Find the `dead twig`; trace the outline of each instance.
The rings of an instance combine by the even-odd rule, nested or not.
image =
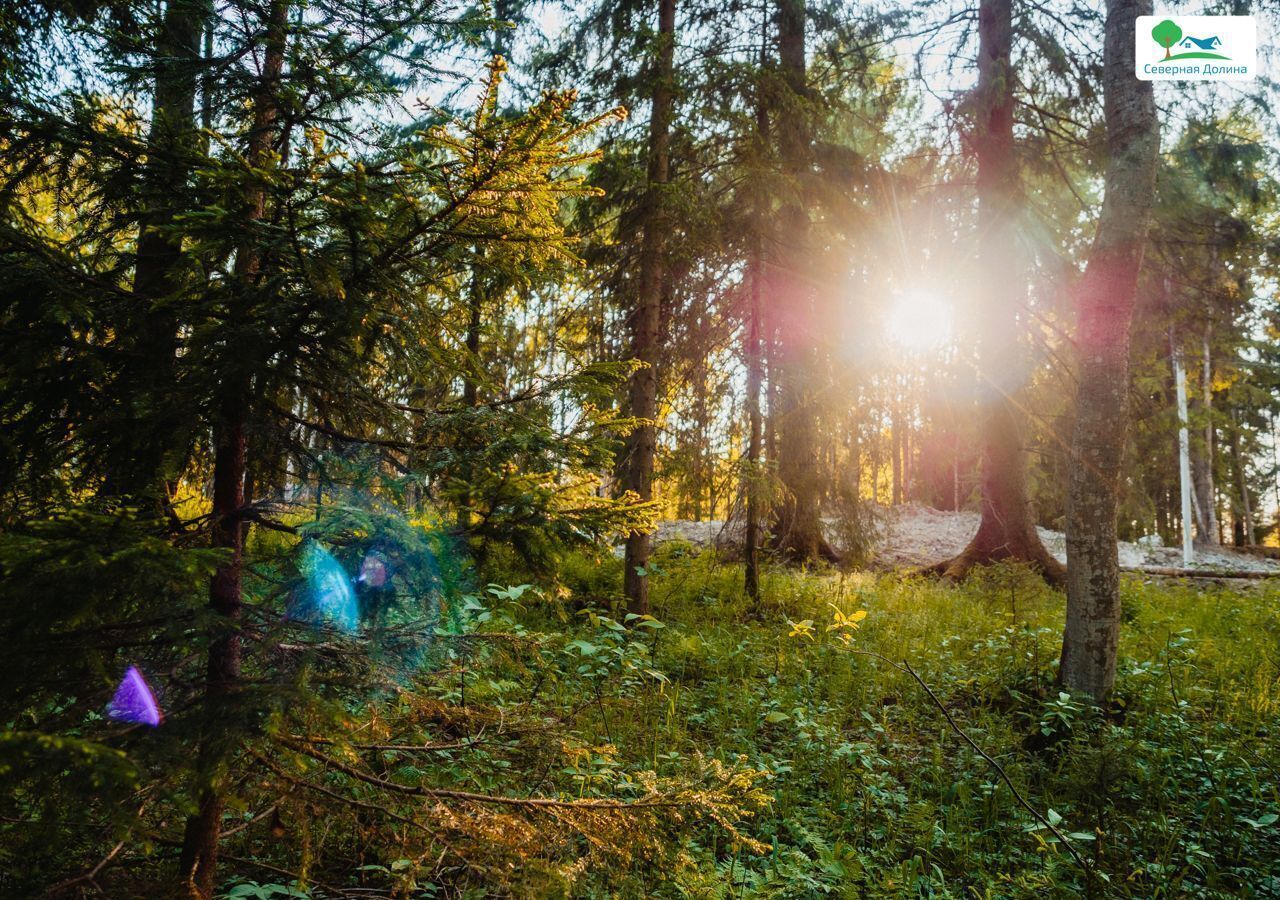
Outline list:
[[[96,879],[101,872],[121,850],[125,846],[125,841],[120,841],[90,870],[81,874],[66,879],[52,886],[46,890],[44,896],[49,897],[54,896],[75,885],[85,883],[92,886],[96,890],[102,893],[102,888],[97,884]]]
[[[562,800],[551,798],[522,798],[404,784],[384,779],[362,771],[309,748],[281,739],[287,746],[337,771],[376,787],[402,794],[465,801],[475,803],[525,808],[612,810],[623,811],[659,808],[675,808],[683,805],[675,801],[653,800],[619,801],[600,799]]]

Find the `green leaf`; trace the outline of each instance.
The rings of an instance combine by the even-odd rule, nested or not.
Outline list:
[[[1246,817],[1241,817],[1242,821],[1248,824],[1255,829],[1263,828],[1273,824],[1280,820],[1280,814],[1272,813],[1267,813],[1255,819],[1251,819]]]
[[[589,657],[595,656],[600,650],[600,647],[585,640],[580,639],[576,639],[566,644],[566,650],[577,650],[581,655]]]

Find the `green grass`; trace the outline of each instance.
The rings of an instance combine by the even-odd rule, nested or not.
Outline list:
[[[710,829],[684,835],[674,865],[616,873],[588,872],[572,890],[584,896],[791,897],[1030,897],[1083,895],[1088,884],[1081,869],[1019,805],[988,764],[959,741],[911,678],[873,658],[852,654],[827,627],[835,609],[868,611],[849,646],[911,663],[969,735],[998,760],[1031,803],[1054,819],[1100,874],[1092,886],[1100,897],[1280,896],[1280,684],[1280,592],[1270,585],[1237,591],[1126,580],[1120,673],[1115,704],[1106,716],[1058,692],[1054,684],[1065,601],[1024,570],[1000,568],[981,573],[959,588],[890,577],[773,571],[765,579],[766,608],[755,616],[741,593],[741,570],[674,548],[661,554],[654,583],[654,614],[666,627],[634,630],[629,665],[602,666],[586,677],[569,665],[545,701],[568,706],[598,690],[598,702],[583,707],[576,726],[585,744],[608,745],[598,778],[630,768],[676,773],[700,752],[766,771],[770,804],[740,827],[769,850],[755,853]],[[605,647],[609,628],[590,612],[618,609],[619,563],[608,558],[566,560],[563,599],[555,604],[521,604],[522,625],[548,634],[574,622],[570,638]]]

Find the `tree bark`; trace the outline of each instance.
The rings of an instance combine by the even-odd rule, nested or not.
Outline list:
[[[1192,469],[1195,504],[1196,529],[1195,544],[1199,547],[1212,547],[1220,544],[1214,466],[1215,430],[1213,420],[1212,365],[1210,341],[1211,325],[1206,323],[1202,338],[1201,399],[1198,405],[1200,414],[1203,418],[1203,429],[1199,439],[1192,444]]]
[[[1242,448],[1241,435],[1242,428],[1237,412],[1233,409],[1231,415],[1231,450],[1239,512],[1236,524],[1238,535],[1237,546],[1253,546],[1256,542],[1256,533],[1254,525],[1252,503],[1248,482],[1246,457]]]
[[[658,31],[649,134],[649,156],[636,305],[630,318],[633,358],[644,365],[630,377],[629,389],[630,414],[642,421],[628,437],[622,486],[646,502],[652,500],[657,441],[658,368],[661,357],[661,324],[664,272],[665,186],[669,179],[670,125],[674,99],[675,0],[658,0]],[[651,534],[633,530],[625,541],[624,588],[630,612],[647,615],[650,607],[647,568],[651,550]]]
[[[961,555],[934,565],[929,570],[952,579],[963,578],[973,566],[1008,560],[1028,562],[1053,585],[1065,584],[1065,569],[1044,547],[1037,532],[1026,485],[1027,457],[1024,446],[1024,420],[1020,402],[1025,374],[1019,314],[1026,301],[1026,282],[1019,222],[1022,200],[1014,136],[1014,73],[1011,59],[1013,31],[1012,0],[982,0],[979,7],[979,94],[981,111],[974,141],[978,166],[977,189],[979,204],[979,254],[984,304],[978,342],[978,363],[983,383],[983,422],[981,432],[981,520],[976,534]]]
[[[895,385],[890,411],[891,445],[892,456],[891,467],[891,505],[900,505],[903,501],[903,480],[902,463],[904,450],[902,426],[901,396],[899,392],[899,387]]]
[[[1159,149],[1159,127],[1151,82],[1138,81],[1133,75],[1136,16],[1151,14],[1151,0],[1108,0],[1104,52],[1105,121],[1109,156],[1105,182],[1105,198],[1087,268],[1078,288],[1077,342],[1079,351],[1076,421],[1071,446],[1066,533],[1069,578],[1066,623],[1059,676],[1065,688],[1103,701],[1114,685],[1120,614],[1116,512],[1128,414],[1130,330],[1154,193]]]
[[[170,458],[182,430],[179,416],[167,415],[177,366],[178,316],[170,300],[180,286],[182,238],[171,230],[188,197],[188,182],[194,153],[200,150],[194,104],[202,70],[201,39],[209,13],[208,0],[170,0],[165,8],[155,47],[155,78],[148,141],[148,157],[144,179],[147,211],[141,220],[135,256],[133,322],[125,329],[129,331],[124,374],[133,427],[122,430],[108,456],[104,493],[163,501],[165,477],[178,467]]]
[[[805,0],[778,0],[777,11],[779,59],[788,92],[780,114],[779,138],[783,172],[792,185],[792,194],[784,200],[779,221],[778,244],[770,285],[778,332],[776,369],[778,406],[771,411],[778,440],[778,475],[786,491],[774,514],[773,539],[778,549],[794,562],[804,563],[823,558],[833,561],[838,558],[823,538],[820,519],[821,483],[814,384],[817,366],[814,323],[815,299],[810,277],[812,258],[809,217],[802,192],[810,168],[811,132],[807,111],[806,14]]]
[[[744,554],[744,589],[749,600],[758,607],[760,599],[760,549],[762,533],[763,505],[762,488],[765,427],[762,405],[765,376],[765,328],[763,298],[767,265],[765,258],[767,219],[764,200],[758,195],[753,198],[751,258],[748,263],[749,292],[745,326],[746,403],[748,418],[745,543]],[[757,83],[755,99],[757,153],[764,155],[771,141],[769,112],[762,85]],[[762,76],[769,62],[769,4],[767,0],[762,6],[759,55],[760,72]]]
[[[747,373],[746,394],[749,433],[747,451],[746,511],[744,561],[745,566],[744,585],[747,597],[754,603],[759,603],[761,508],[761,477],[762,423],[761,396],[763,376],[761,337],[761,286],[760,281],[762,264],[759,249],[751,262],[749,292],[750,303],[747,315],[745,352]]]
[[[463,406],[474,411],[479,406],[479,386],[481,334],[485,296],[484,275],[481,269],[484,256],[482,250],[478,255],[478,261],[470,281],[467,300],[468,323],[465,335],[466,365],[463,376]],[[456,515],[456,522],[459,532],[465,534],[472,528],[472,499],[469,489],[460,500]],[[464,441],[471,444],[471,438],[464,436]]]
[[[198,811],[186,823],[180,866],[183,883],[191,893],[203,899],[214,895],[220,828],[225,802],[218,771],[227,751],[227,722],[232,698],[240,680],[242,647],[238,624],[243,609],[242,586],[243,560],[246,524],[242,511],[247,468],[246,439],[251,399],[247,363],[228,354],[226,374],[214,429],[213,545],[228,550],[228,559],[217,567],[210,586],[210,608],[222,619],[210,643],[206,677],[204,730],[197,765],[201,784]],[[256,94],[246,157],[255,171],[267,166],[277,136],[279,115],[278,96],[283,66],[289,7],[289,0],[272,0],[267,12],[261,81]],[[238,249],[233,273],[241,296],[250,296],[262,269],[261,249],[253,242],[253,224],[266,218],[267,186],[255,182],[246,189],[248,238]]]
[[[912,414],[909,409],[905,414],[902,429],[902,503],[912,503],[914,469],[913,464],[913,443]],[[904,386],[904,396],[911,397],[912,386],[909,379]]]

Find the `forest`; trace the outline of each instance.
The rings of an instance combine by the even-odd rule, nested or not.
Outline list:
[[[1280,898],[1280,134],[1268,36],[1280,32],[1280,8],[1269,2],[1153,7],[1151,0],[580,0],[4,0],[0,24],[0,898],[376,898]]]

